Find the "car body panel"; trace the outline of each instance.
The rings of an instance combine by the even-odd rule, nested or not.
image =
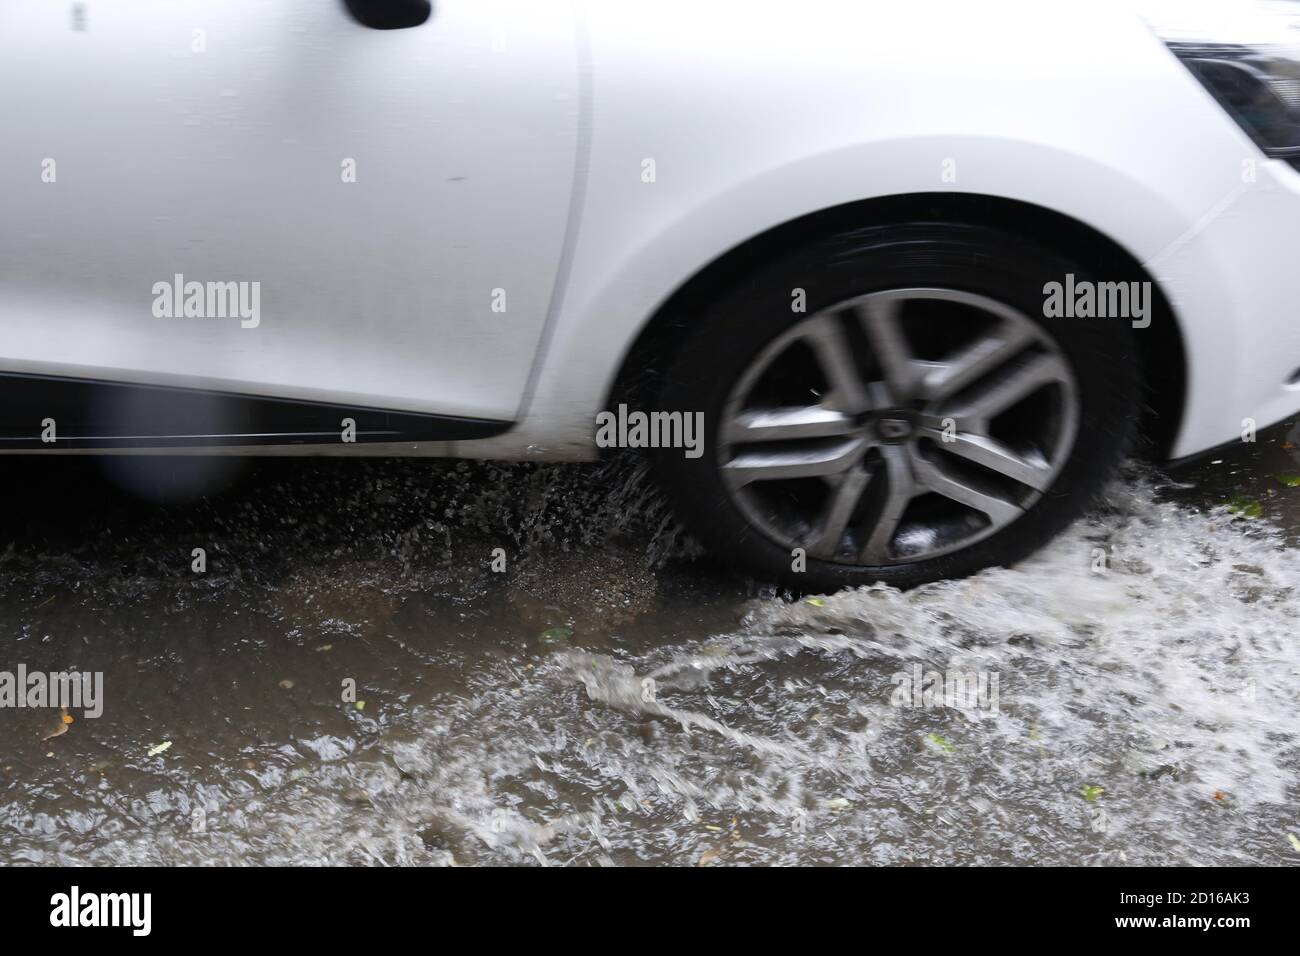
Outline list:
[[[1300,174],[1281,162],[1267,160],[1144,24],[1132,3],[1106,0],[1083,7],[1019,0],[976,5],[950,0],[907,5],[809,0],[795,9],[775,2],[659,3],[652,12],[622,0],[575,2],[573,16],[548,11],[571,31],[571,49],[554,39],[555,59],[576,61],[572,87],[556,71],[547,92],[578,118],[546,144],[519,102],[498,106],[501,118],[524,123],[505,140],[515,149],[539,148],[550,195],[548,229],[563,202],[571,245],[545,250],[556,287],[543,330],[540,292],[530,304],[521,340],[470,336],[428,370],[458,367],[423,393],[413,367],[394,358],[401,375],[389,386],[398,408],[493,417],[508,408],[517,423],[507,433],[477,441],[295,447],[291,453],[452,455],[466,457],[584,459],[596,457],[594,418],[609,402],[615,376],[639,332],[672,295],[707,265],[753,237],[810,213],[883,196],[959,193],[1031,203],[1077,220],[1112,240],[1146,267],[1174,309],[1186,352],[1186,404],[1170,455],[1185,456],[1238,436],[1246,419],[1262,427],[1300,409],[1300,395],[1285,384],[1300,361],[1300,333],[1290,315],[1296,282],[1289,238],[1300,208]],[[318,398],[374,401],[379,378],[361,376],[357,386],[324,388]],[[429,183],[407,164],[393,195],[417,196]],[[497,1],[483,17],[508,21],[531,4]],[[314,355],[339,382],[348,375],[342,356]],[[509,269],[522,251],[505,245],[487,257]],[[393,282],[413,266],[408,256],[383,272]],[[497,157],[487,166],[498,183],[512,170]],[[576,192],[570,192],[562,155],[576,162]],[[349,280],[370,281],[356,262],[342,274]],[[491,220],[469,231],[472,237],[492,236]],[[482,285],[498,285],[478,259]],[[448,319],[440,312],[429,328],[434,336]],[[517,94],[503,85],[490,88],[506,100]]]
[[[592,416],[607,403],[612,380],[635,329],[699,268],[752,237],[802,215],[871,197],[933,192],[959,192],[1031,202],[1090,225],[1144,263],[1174,306],[1188,352],[1187,405],[1171,454],[1182,456],[1236,436],[1248,417],[1262,426],[1300,408],[1300,396],[1281,385],[1300,360],[1300,345],[1288,304],[1296,279],[1284,265],[1300,199],[1300,176],[1283,163],[1267,160],[1151,33],[1128,3],[1100,3],[1087,8],[1014,2],[979,5],[940,2],[921,5],[803,4],[795,36],[783,6],[750,4],[743,33],[725,41],[734,10],[666,4],[654,23],[634,23],[614,5],[588,5],[596,87],[591,168],[576,255],[562,311],[527,417],[511,433],[485,442],[481,453],[591,454]],[[604,382],[566,374],[577,361],[609,372]],[[656,157],[656,183],[639,181],[641,157]],[[690,15],[696,30],[683,41],[668,25]],[[956,182],[943,181],[946,159],[955,160]]]
[[[420,412],[511,419],[517,413],[549,308],[568,222],[578,127],[578,74],[572,6],[565,0],[440,0],[434,18],[418,29],[377,31],[356,24],[341,2],[228,0],[73,5],[78,10],[40,0],[9,0],[0,7],[0,79],[13,94],[0,103],[6,146],[0,153],[0,371],[173,385]],[[188,282],[260,282],[259,320],[156,316],[154,286],[179,274]],[[42,178],[46,159],[54,160],[54,182]]]

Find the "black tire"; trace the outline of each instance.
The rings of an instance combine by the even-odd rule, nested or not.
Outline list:
[[[1092,278],[1085,263],[1072,262],[1021,237],[990,228],[953,223],[915,222],[866,228],[824,239],[766,265],[699,315],[667,371],[654,407],[661,410],[705,413],[704,455],[693,460],[670,448],[657,452],[657,467],[679,518],[716,557],[746,568],[757,578],[807,593],[882,582],[899,587],[969,575],[984,568],[1010,564],[1039,549],[1087,509],[1126,455],[1136,434],[1141,394],[1140,358],[1130,322],[1120,318],[1044,318],[1044,285],[1073,273],[1077,281]],[[1074,373],[1079,399],[1078,427],[1073,447],[1049,488],[1017,520],[963,549],[906,564],[857,565],[807,558],[806,571],[792,571],[792,551],[750,524],[732,499],[720,475],[718,425],[732,388],[764,347],[801,317],[791,311],[792,289],[805,289],[807,315],[865,293],[922,286],[943,287],[986,296],[1015,308],[1039,324],[1055,342]]]

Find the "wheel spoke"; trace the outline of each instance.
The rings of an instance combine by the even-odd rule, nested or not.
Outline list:
[[[844,436],[854,433],[855,425],[852,417],[842,412],[820,406],[805,406],[747,411],[735,416],[727,425],[725,440],[734,444]]]
[[[963,423],[967,431],[980,430],[975,426],[985,424],[994,417],[1045,386],[1058,383],[1068,383],[1070,379],[1068,369],[1062,359],[1048,354],[1041,354],[1028,359],[1002,375],[990,376],[988,383],[964,400],[959,407],[945,412],[951,418],[971,420]]]
[[[977,487],[972,483],[946,473],[939,465],[918,456],[913,462],[918,482],[927,489],[983,513],[994,525],[1011,522],[1022,513],[1023,509],[1014,502]]]
[[[827,381],[830,391],[827,397],[827,404],[849,413],[861,412],[871,407],[871,402],[853,358],[852,346],[839,317],[831,312],[808,321],[803,337],[811,347]]]
[[[941,430],[932,428],[925,429],[943,451],[954,454],[1028,486],[1038,491],[1045,491],[1052,481],[1053,473],[1047,462],[1041,458],[1021,456],[1001,442],[988,436],[958,432],[949,441],[943,442]]]
[[[955,354],[939,362],[932,363],[925,376],[921,387],[922,397],[931,400],[946,398],[969,386],[1025,349],[1034,340],[1033,331],[1021,325],[1005,321],[999,323],[994,332],[983,336]]]
[[[899,321],[901,303],[894,299],[873,300],[869,299],[855,306],[853,310],[867,337],[890,392],[893,404],[901,404],[911,397],[923,369],[921,363],[914,361]]]
[[[875,472],[875,476],[882,476],[887,484],[884,500],[868,538],[858,557],[863,563],[872,564],[887,563],[892,557],[890,547],[906,508],[918,491],[906,453],[900,447],[890,446],[881,448],[883,466]]]
[[[832,493],[809,543],[809,551],[815,556],[831,560],[839,553],[839,547],[850,519],[870,479],[868,473],[858,468],[854,468],[841,475]]]
[[[742,487],[756,481],[826,476],[836,475],[856,464],[870,443],[863,437],[855,437],[843,441],[812,448],[782,449],[776,448],[746,451],[735,457],[723,467],[723,476],[733,489]]]

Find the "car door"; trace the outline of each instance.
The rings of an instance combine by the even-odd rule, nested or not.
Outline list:
[[[348,11],[384,10],[386,0],[78,0],[4,0],[0,13],[0,123],[0,373],[161,385],[504,421],[515,415],[541,335],[561,255],[573,182],[578,108],[575,32],[569,0],[438,0],[428,21],[397,30],[368,28]],[[412,0],[393,0],[398,15]]]

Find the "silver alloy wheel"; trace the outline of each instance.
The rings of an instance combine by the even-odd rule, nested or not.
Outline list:
[[[1079,417],[1078,391],[1070,365],[1044,329],[1018,310],[982,295],[941,288],[913,288],[872,293],[836,304],[800,321],[760,351],[729,395],[718,435],[718,457],[725,486],[747,520],[784,548],[803,547],[810,557],[838,563],[874,566],[915,562],[964,548],[1012,523],[1050,487],[1073,448]]]

